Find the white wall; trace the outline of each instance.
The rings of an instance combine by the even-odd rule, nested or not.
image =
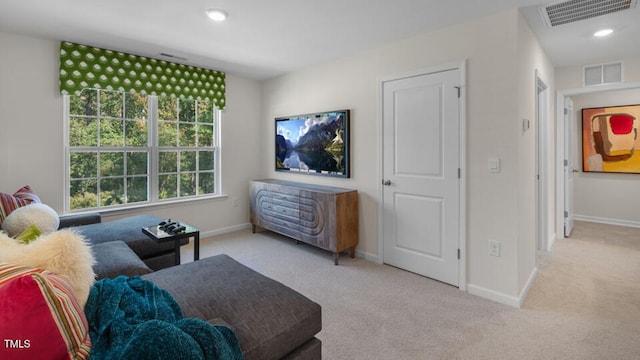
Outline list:
[[[3,50],[0,60],[0,149],[4,155],[0,157],[0,192],[12,192],[26,184],[31,185],[43,201],[59,212],[63,210],[64,169],[63,164],[63,127],[62,98],[58,89],[58,42],[0,32],[0,46]],[[259,82],[227,74],[227,107],[222,116],[222,174],[223,192],[229,197],[156,207],[108,215],[107,219],[138,213],[153,213],[159,216],[180,219],[200,228],[204,235],[248,226],[248,184],[251,179],[259,177],[261,159],[255,155],[260,153],[259,143],[263,134],[259,128],[261,112],[261,90]]]
[[[574,214],[577,219],[602,222],[632,226],[640,226],[640,215],[636,210],[638,197],[634,197],[634,191],[637,186],[637,175],[625,174],[606,174],[577,172],[574,177]],[[610,90],[616,86],[598,87],[583,88],[582,83],[583,66],[571,66],[556,69],[556,87],[560,92],[569,94],[574,101],[573,148],[573,158],[578,170],[582,169],[582,156],[581,109],[591,107],[607,105],[623,105],[640,103],[640,88],[621,90]],[[640,57],[629,57],[618,59],[612,59],[604,58],[593,63],[602,63],[614,61],[623,61],[624,67],[624,86],[630,83],[640,83]]]
[[[381,254],[378,248],[378,209],[380,185],[380,143],[379,80],[384,77],[427,68],[450,62],[467,60],[467,105],[467,165],[463,171],[467,179],[467,278],[470,291],[503,302],[516,303],[524,286],[522,278],[527,278],[535,268],[535,245],[527,228],[518,228],[532,219],[531,177],[520,178],[521,167],[532,157],[532,132],[521,137],[520,117],[534,118],[530,104],[525,108],[524,103],[534,102],[533,92],[534,68],[541,67],[549,82],[553,82],[553,71],[516,9],[355,54],[351,56],[265,81],[263,87],[263,132],[273,134],[274,117],[342,108],[351,108],[352,174],[350,180],[278,173],[273,170],[273,136],[264,143],[263,172],[270,177],[358,189],[360,196],[360,241],[357,250],[372,259],[377,259]],[[502,257],[488,256],[487,246],[490,239],[501,241]],[[501,158],[502,173],[490,174],[486,164],[489,157]],[[522,198],[517,193],[523,186],[529,195]],[[520,38],[527,42],[520,49],[517,43]],[[520,80],[519,71],[526,71],[525,80]],[[520,256],[526,259],[519,265]]]

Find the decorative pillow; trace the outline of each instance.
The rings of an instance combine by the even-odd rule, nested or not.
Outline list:
[[[20,207],[25,206],[31,203],[39,203],[41,202],[39,198],[32,190],[29,185],[25,185],[25,186],[19,189],[12,195],[4,193],[0,193],[0,225],[8,215],[14,210]]]
[[[24,231],[31,225],[36,225],[39,230],[43,233],[48,233],[57,230],[59,225],[59,217],[56,211],[47,205],[42,203],[32,203],[14,210],[4,220],[1,225],[2,229],[6,231],[10,237],[14,237]]]
[[[21,233],[13,238],[24,244],[27,244],[33,240],[34,240],[40,236],[41,234],[40,230],[35,225],[31,225]]]
[[[95,275],[92,267],[95,261],[90,247],[82,236],[70,230],[62,230],[43,235],[27,244],[23,244],[5,234],[0,233],[0,262],[9,263],[44,269],[67,277],[80,305],[84,308],[91,287],[95,281]]]
[[[18,359],[88,359],[91,347],[88,323],[83,310],[78,303],[65,276],[56,275],[44,270],[3,263],[0,263],[0,310],[0,338],[4,341],[0,345],[3,358]]]

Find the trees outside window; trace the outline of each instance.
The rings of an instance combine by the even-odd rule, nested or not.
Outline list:
[[[124,206],[220,194],[216,181],[218,177],[217,154],[218,141],[216,128],[220,113],[210,102],[206,101],[150,96],[142,94],[90,89],[86,89],[79,95],[65,96],[67,167],[66,209],[72,211],[76,210]]]

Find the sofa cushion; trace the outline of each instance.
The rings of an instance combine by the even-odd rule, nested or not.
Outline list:
[[[4,339],[2,349],[3,358],[21,359],[88,359],[91,346],[88,324],[85,315],[65,277],[40,269],[19,266],[5,263],[0,265],[0,310],[0,339]]]
[[[39,203],[41,202],[39,198],[32,190],[29,185],[25,185],[14,193],[10,194],[0,192],[0,225],[8,215],[14,210],[20,207],[25,206],[32,203]]]
[[[159,271],[142,276],[170,292],[181,307],[185,316],[206,319],[220,318],[233,327],[239,339],[245,359],[280,359],[311,339],[321,330],[321,309],[319,305],[285,285],[262,275],[239,263],[227,255],[219,255]]]
[[[99,223],[80,226],[72,228],[85,236],[91,243],[96,244],[117,240],[123,241],[143,260],[147,258],[174,251],[174,241],[159,243],[142,233],[142,227],[153,226],[158,224],[162,219],[154,215],[145,214],[126,217],[117,220]],[[184,239],[180,244],[187,244],[189,239]]]
[[[93,267],[95,273],[98,279],[107,278],[114,278],[120,275],[133,276],[148,274],[153,271],[123,242],[121,241],[113,241],[96,244],[92,246],[96,263]]]

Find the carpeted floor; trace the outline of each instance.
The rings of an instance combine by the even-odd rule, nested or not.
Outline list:
[[[461,292],[456,288],[389,266],[376,264],[360,258],[341,257],[339,266],[333,266],[332,254],[269,232],[252,233],[248,230],[201,240],[201,257],[226,253],[248,266],[295,289],[321,305],[323,313],[323,331],[317,336],[323,341],[323,359],[640,359],[640,229],[581,222],[577,222],[572,238],[557,240],[552,252],[539,258],[539,274],[522,309],[516,309]],[[182,262],[192,261],[192,243],[182,249]]]

